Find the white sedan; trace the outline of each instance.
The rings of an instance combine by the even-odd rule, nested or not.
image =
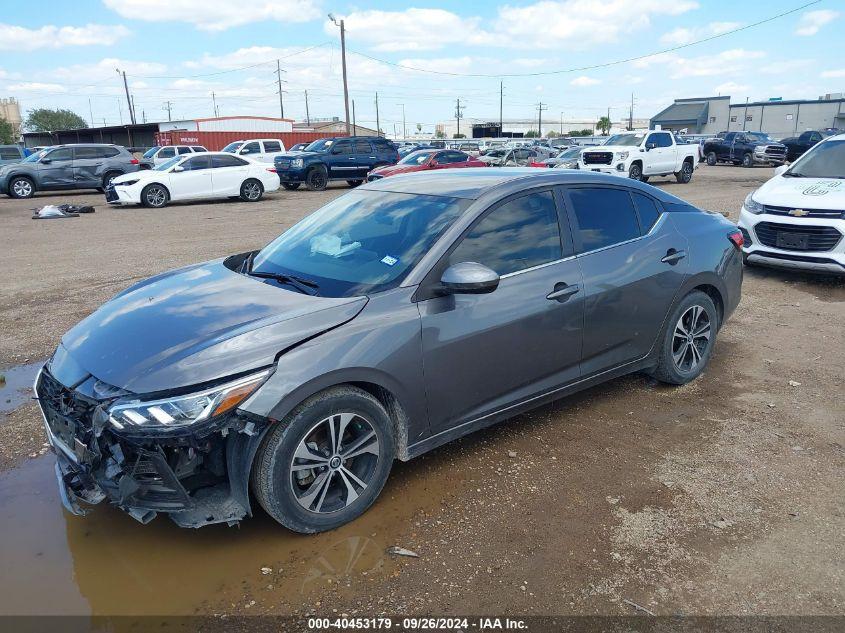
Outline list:
[[[172,201],[235,197],[251,202],[259,201],[265,192],[279,190],[280,182],[275,169],[265,163],[259,163],[246,158],[222,152],[207,152],[176,157],[152,169],[135,172],[114,178],[105,193],[107,202],[118,205],[139,204],[160,209]]]

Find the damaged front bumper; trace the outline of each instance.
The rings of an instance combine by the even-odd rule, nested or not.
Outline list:
[[[106,500],[142,523],[148,523],[161,511],[182,527],[198,527],[215,523],[235,524],[251,514],[248,489],[250,466],[268,421],[245,413],[231,413],[201,427],[162,436],[158,434],[119,433],[109,423],[103,406],[108,402],[96,399],[92,388],[96,380],[93,376],[71,389],[61,384],[44,367],[36,379],[35,391],[42,413],[49,442],[58,457],[55,470],[62,503],[74,515],[85,515],[86,507]]]

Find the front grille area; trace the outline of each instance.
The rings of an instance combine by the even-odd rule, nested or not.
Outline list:
[[[784,207],[765,205],[765,214],[799,217],[834,219],[845,219],[845,210],[811,209],[798,209],[794,207]],[[793,213],[797,210],[807,212],[805,213]]]
[[[786,154],[786,146],[767,145],[765,149],[765,154],[772,157],[784,158]]]
[[[583,152],[582,158],[585,165],[611,165],[613,158],[613,153],[609,152]]]
[[[802,251],[808,252],[813,251],[818,252],[829,251],[835,247],[843,236],[836,228],[825,226],[808,226],[792,225],[766,222],[762,222],[753,227],[759,242],[766,246],[783,250]]]
[[[278,169],[287,169],[290,167],[291,161],[287,159],[279,159],[275,161],[275,167]]]
[[[105,198],[107,202],[112,202],[116,201],[120,198],[117,193],[113,184],[109,184],[105,191]]]

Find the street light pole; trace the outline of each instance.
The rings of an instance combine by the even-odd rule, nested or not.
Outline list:
[[[350,116],[348,90],[346,57],[345,40],[345,29],[344,20],[339,20],[339,23],[331,13],[328,16],[336,26],[339,26],[340,30],[342,54],[342,67],[344,94],[345,116],[346,132],[348,137],[350,134]]]
[[[403,132],[403,140],[407,138],[406,124],[405,109],[405,104],[403,103],[401,104],[395,104],[402,107]]]

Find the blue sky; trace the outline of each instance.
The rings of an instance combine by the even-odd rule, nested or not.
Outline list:
[[[597,118],[611,106],[613,118],[626,114],[634,92],[636,117],[649,117],[678,97],[729,94],[735,102],[773,97],[809,98],[845,89],[845,2],[825,0],[765,24],[665,54],[603,68],[534,76],[528,74],[587,67],[652,53],[723,33],[802,6],[808,1],[634,0],[519,0],[458,3],[306,0],[4,0],[0,28],[0,95],[17,97],[25,111],[37,107],[68,107],[98,124],[128,121],[122,83],[114,68],[126,70],[138,113],[150,120],[167,119],[162,104],[171,100],[174,119],[213,116],[212,91],[221,115],[279,115],[274,59],[282,58],[287,117],[305,118],[304,90],[308,90],[311,117],[343,116],[339,31],[325,16],[330,12],[346,18],[350,91],[359,124],[375,126],[374,94],[378,90],[382,129],[402,122],[402,103],[410,131],[418,122],[429,132],[436,122],[453,118],[456,97],[461,99],[467,118],[498,119],[500,74],[521,75],[504,77],[504,117],[536,117],[536,103],[546,103],[548,119]]]

